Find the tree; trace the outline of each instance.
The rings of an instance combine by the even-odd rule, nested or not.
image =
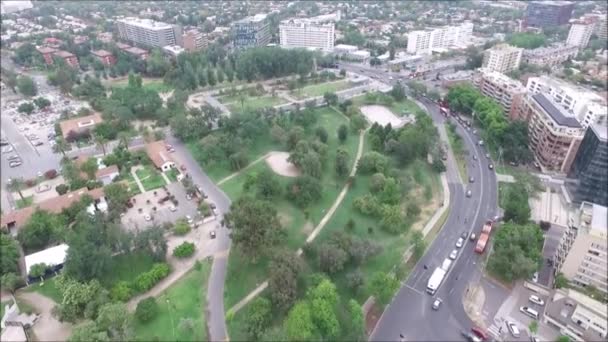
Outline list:
[[[258,297],[248,306],[245,327],[246,332],[247,330],[248,337],[258,341],[270,324],[272,318],[271,315],[271,302],[266,298],[262,297]]]
[[[283,250],[279,250],[273,258],[270,264],[268,286],[271,300],[273,305],[280,310],[287,310],[294,302],[297,296],[298,290],[298,276],[303,270],[302,262],[299,257],[289,251]]]
[[[388,169],[389,165],[389,161],[386,156],[374,151],[364,154],[359,160],[357,164],[357,171],[361,172],[365,174],[374,173],[385,173]]]
[[[340,330],[340,325],[336,313],[336,308],[338,301],[338,296],[336,287],[329,279],[323,279],[319,284],[308,293],[312,317],[315,324],[323,337],[331,339],[332,338],[336,338]]]
[[[0,258],[0,275],[4,275],[8,273],[18,273],[19,267],[19,261],[20,255],[19,248],[15,240],[9,235],[2,232],[0,235],[0,254],[3,258]]]
[[[100,308],[96,322],[100,329],[107,332],[109,337],[113,340],[119,340],[124,341],[132,339],[133,335],[132,326],[132,316],[128,311],[126,305],[123,303],[112,303],[104,305]]]
[[[499,275],[504,279],[508,281],[529,278],[534,272],[538,270],[542,261],[542,247],[544,238],[541,230],[534,224],[521,225],[509,222],[502,225],[500,230],[497,231],[494,237],[494,241],[493,252],[488,263],[488,267],[494,274]]]
[[[44,263],[37,263],[39,264],[35,264],[30,267],[30,270],[28,275],[33,278],[45,277],[44,276],[49,267]]]
[[[76,326],[73,330],[71,335],[68,340],[70,342],[105,342],[110,340],[106,331],[101,331],[97,324],[94,321],[88,320]]]
[[[392,89],[390,93],[393,98],[398,102],[403,100],[406,98],[405,89],[401,83],[399,81]]]
[[[104,156],[106,155],[106,145],[108,142],[108,140],[104,137],[102,135],[96,134],[94,137],[95,142],[97,146],[101,148]]]
[[[25,103],[20,104],[17,109],[18,112],[22,113],[31,114],[34,110],[35,108],[33,104],[29,102],[25,102]]]
[[[420,82],[414,81],[410,81],[406,83],[410,89],[414,95],[414,96],[418,96],[426,94],[427,90],[427,89],[426,85]]]
[[[24,201],[24,197],[21,191],[25,188],[25,181],[20,177],[16,178],[14,178],[9,180],[7,184],[7,190],[13,192],[17,192],[19,195],[21,200]]]
[[[96,173],[98,170],[98,164],[96,159],[94,158],[89,158],[81,165],[80,169],[87,174],[87,177],[91,180],[95,180],[96,178]]]
[[[215,73],[214,69],[210,68],[208,68],[207,71],[207,83],[212,87],[216,85],[216,80]]]
[[[557,342],[570,342],[571,340],[569,336],[563,335],[559,335],[556,341]]]
[[[415,260],[419,260],[421,258],[425,251],[426,247],[426,243],[422,234],[419,230],[415,230],[412,235],[413,247],[413,255],[415,259]]]
[[[51,102],[47,99],[43,97],[37,97],[39,98],[35,98],[33,102],[39,109],[42,109],[47,107],[51,105]]]
[[[16,89],[17,85],[17,76],[15,72],[11,70],[11,71],[6,70],[2,68],[2,72],[3,76],[2,79],[5,84],[11,89],[13,93],[17,93]]]
[[[251,197],[245,196],[232,203],[230,212],[225,216],[225,220],[232,225],[232,240],[242,253],[250,257],[255,262],[260,256],[268,253],[272,247],[276,245],[284,236],[284,230],[279,221],[276,209],[272,203],[262,200],[257,200]]]
[[[36,96],[38,92],[37,87],[32,78],[28,76],[22,75],[17,78],[17,87],[19,91],[19,92],[26,96],[31,97]]]
[[[151,320],[157,316],[159,309],[158,305],[154,297],[148,297],[138,302],[135,313],[135,317],[140,321],[145,323]]]
[[[536,321],[532,321],[529,325],[529,329],[531,333],[536,334],[538,330],[538,322]]]
[[[63,218],[58,215],[53,214],[43,211],[37,210],[32,215],[25,225],[20,230],[17,237],[18,240],[23,246],[26,251],[33,251],[42,249],[51,243],[58,241],[65,226]]]
[[[69,143],[62,137],[58,137],[57,139],[56,137],[56,143],[53,148],[54,152],[61,152],[64,157],[66,156],[66,151],[69,147]]]
[[[343,148],[338,148],[336,152],[335,168],[336,172],[339,177],[343,177],[347,175],[349,172],[350,157],[348,151]]]
[[[376,272],[372,277],[369,285],[370,291],[376,298],[381,304],[387,304],[390,300],[399,287],[399,281],[393,276],[386,273],[380,272]]]
[[[278,197],[281,195],[283,188],[279,180],[275,174],[271,170],[265,169],[256,176],[256,184],[257,192],[256,196],[263,199],[268,200]]]
[[[504,221],[513,221],[517,223],[524,224],[528,222],[531,214],[531,210],[528,201],[528,192],[522,183],[514,183],[506,191],[503,203],[504,213]]]
[[[178,236],[183,236],[190,232],[191,228],[189,223],[184,219],[178,219],[175,223],[173,229],[173,233]]]
[[[2,289],[7,290],[14,294],[15,290],[22,285],[23,285],[23,279],[19,277],[14,273],[4,273],[0,278],[0,284]]]
[[[565,277],[563,273],[559,272],[556,276],[554,282],[554,287],[557,288],[562,288],[567,287],[569,282],[567,278]]]
[[[352,272],[348,273],[346,276],[346,280],[348,288],[352,289],[355,293],[364,285],[364,276],[360,269],[357,269]]]
[[[430,90],[429,92],[428,90],[427,97],[430,99],[434,101],[437,101],[441,99],[441,96],[439,92],[435,90]]]
[[[185,258],[189,257],[193,255],[195,251],[195,247],[194,243],[186,242],[184,242],[178,246],[174,248],[173,253],[174,256],[178,258]]]
[[[340,271],[344,268],[344,264],[348,261],[348,255],[342,248],[336,248],[333,244],[325,243],[320,246],[318,250],[319,266],[322,271],[331,274],[336,273]]]
[[[539,47],[547,45],[546,38],[545,34],[530,33],[525,32],[521,33],[516,33],[507,38],[509,44],[514,46],[526,49],[535,49]]]
[[[316,332],[316,330],[312,319],[311,308],[307,302],[297,302],[289,312],[285,320],[284,324],[287,337],[291,340],[299,341],[312,340]]]
[[[339,126],[337,134],[338,134],[338,138],[340,142],[340,143],[344,143],[346,140],[348,136],[348,129],[346,125],[344,124],[343,124]]]
[[[130,195],[125,185],[121,183],[112,183],[104,186],[104,194],[108,203],[109,211],[115,211],[120,213],[126,210],[131,196]]]
[[[295,178],[287,187],[287,198],[292,201],[298,206],[303,208],[319,200],[322,196],[323,190],[319,179],[306,175]]]
[[[327,105],[334,106],[336,105],[338,101],[338,97],[335,93],[331,92],[326,92],[323,97],[324,97],[324,99],[327,104]]]
[[[350,322],[348,336],[347,340],[354,341],[364,341],[365,337],[365,319],[363,314],[363,310],[361,306],[356,300],[350,299],[348,303],[348,312],[350,316]]]

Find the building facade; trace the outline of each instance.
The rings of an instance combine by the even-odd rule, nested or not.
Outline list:
[[[120,38],[134,43],[148,47],[156,47],[161,48],[170,45],[182,45],[182,28],[178,25],[173,25],[148,19],[142,19],[130,17],[128,18],[120,19],[116,21]]]
[[[526,93],[525,87],[518,81],[512,79],[501,73],[487,69],[479,68],[473,77],[473,83],[484,95],[493,99],[501,105],[506,115],[512,120],[518,119],[518,113],[521,102]]]
[[[183,47],[186,51],[191,52],[198,51],[208,46],[208,41],[204,34],[197,30],[189,30],[184,33],[182,39],[183,43]]]
[[[335,23],[326,23],[322,24],[306,20],[295,20],[290,20],[282,21],[279,27],[280,35],[280,45],[284,48],[308,48],[330,52],[334,50],[335,34]]]
[[[574,191],[574,202],[579,203],[585,201],[595,203],[604,206],[608,206],[608,126],[605,125],[593,124],[587,130],[578,151],[568,177],[577,178],[576,188]]]
[[[560,334],[567,336],[573,341],[581,342],[586,341],[606,341],[608,325],[608,308],[606,304],[591,298],[579,292],[572,289],[556,289],[551,293],[544,310],[543,321],[559,330]]]
[[[490,70],[502,73],[507,73],[519,68],[521,61],[523,50],[524,49],[511,46],[507,44],[499,44],[485,51],[482,66]]]
[[[579,20],[572,23],[567,39],[566,44],[576,46],[580,48],[584,48],[587,46],[591,36],[594,32],[596,25],[595,20],[589,18],[585,20]]]
[[[446,26],[434,29],[413,31],[408,34],[408,39],[407,52],[411,54],[429,54],[436,50],[455,48],[465,48],[470,44],[474,25],[470,22],[466,22],[456,26]]]
[[[60,50],[53,53],[53,57],[56,57],[61,59],[64,60],[67,65],[73,68],[79,68],[79,62],[77,56],[67,51]]]
[[[546,169],[563,173],[568,173],[575,157],[583,136],[584,130],[574,116],[555,103],[548,97],[544,93],[534,95],[528,94],[522,101],[520,112],[520,118],[528,122],[528,131],[530,142],[530,149],[534,154],[537,161]]]
[[[546,1],[536,1],[528,3],[525,20],[525,25],[535,27],[543,27],[558,26],[567,24],[571,18],[574,7],[573,2],[563,1],[553,1],[550,0]]]
[[[548,47],[542,47],[530,50],[524,50],[522,57],[523,62],[534,65],[554,67],[577,55],[579,50],[579,46],[564,44],[555,44]]]
[[[244,49],[254,47],[265,46],[269,44],[271,40],[271,34],[266,14],[257,14],[257,15],[240,20],[233,23],[231,28],[234,48],[239,49]]]
[[[588,202],[582,202],[578,210],[570,215],[568,225],[561,239],[554,257],[555,273],[561,273],[569,280],[572,285],[583,288],[591,285],[604,293],[608,293],[607,276],[608,261],[607,230],[607,223],[608,207]]]
[[[91,54],[104,65],[108,66],[112,65],[116,63],[116,59],[111,52],[109,52],[105,50],[97,50],[95,51],[91,51]]]

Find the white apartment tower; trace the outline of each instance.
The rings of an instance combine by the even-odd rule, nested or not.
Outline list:
[[[588,20],[586,21],[577,21],[572,23],[567,40],[567,44],[570,45],[577,46],[584,49],[587,45],[596,27],[595,23]]]
[[[181,27],[177,25],[173,25],[148,19],[142,19],[129,17],[127,18],[116,20],[120,38],[137,44],[149,47],[162,47],[167,46],[182,45],[182,31]]]
[[[335,35],[335,23],[327,23],[323,24],[307,20],[302,20],[292,19],[288,20],[282,21],[279,27],[280,33],[280,45],[284,48],[308,48],[330,52],[334,49]]]
[[[469,22],[466,22],[457,26],[446,26],[427,30],[413,31],[408,34],[408,39],[407,52],[411,54],[429,54],[438,49],[459,48],[464,48],[468,46],[470,42],[473,30],[473,23]]]
[[[507,44],[499,44],[490,49],[486,50],[484,54],[483,65],[484,68],[502,73],[507,73],[516,69],[519,67],[522,57],[523,49],[511,46]]]

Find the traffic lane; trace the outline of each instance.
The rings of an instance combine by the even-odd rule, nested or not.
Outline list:
[[[496,315],[500,307],[506,300],[510,296],[510,291],[501,285],[494,283],[494,281],[490,279],[483,277],[481,283],[485,296],[485,300],[483,305],[483,309],[484,315],[487,319],[486,323],[489,327],[493,323],[493,319]]]

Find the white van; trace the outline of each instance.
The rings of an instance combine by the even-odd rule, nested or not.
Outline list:
[[[520,336],[520,332],[518,328],[515,323],[508,321],[507,320],[506,324],[509,330],[513,336],[517,338]]]
[[[525,314],[535,319],[538,319],[539,315],[539,313],[535,310],[525,306],[521,306],[523,307],[520,307],[520,311]]]

